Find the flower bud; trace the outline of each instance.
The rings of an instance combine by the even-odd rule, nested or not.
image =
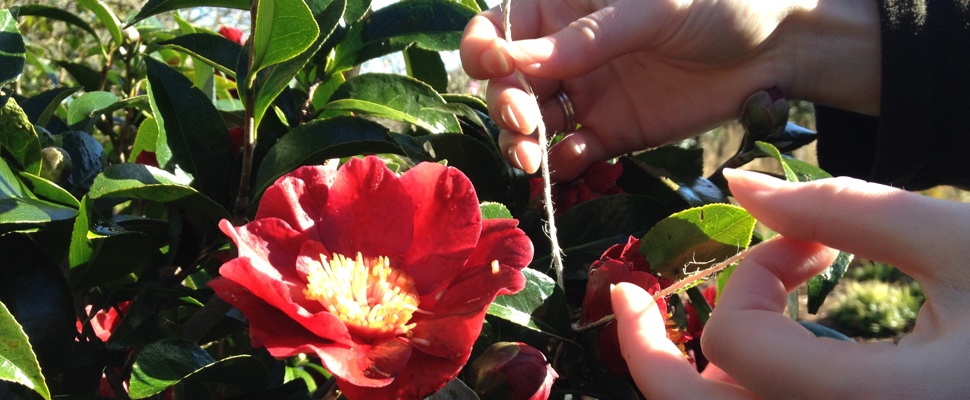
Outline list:
[[[63,148],[51,146],[41,150],[42,162],[40,176],[53,182],[59,182],[67,178],[70,174],[73,166],[71,156]]]
[[[775,86],[766,90],[761,90],[748,97],[743,106],[741,120],[742,125],[749,136],[754,140],[764,140],[778,134],[783,131],[787,124],[789,116],[789,104],[779,87]]]
[[[478,394],[481,399],[542,400],[548,399],[552,386],[558,375],[540,351],[526,344],[517,342],[500,342],[492,345],[470,366],[471,386]]]

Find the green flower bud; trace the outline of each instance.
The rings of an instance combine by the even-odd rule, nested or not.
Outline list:
[[[748,135],[755,141],[762,141],[778,134],[784,130],[789,118],[789,103],[780,89],[776,86],[766,90],[761,90],[751,95],[745,102],[742,110],[741,123]]]

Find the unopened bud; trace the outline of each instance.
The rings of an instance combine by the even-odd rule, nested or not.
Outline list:
[[[755,140],[764,140],[778,134],[784,130],[787,124],[789,116],[789,103],[780,89],[776,86],[766,90],[761,90],[753,94],[745,101],[742,111],[741,122],[748,135]]]
[[[40,176],[53,182],[59,182],[67,178],[70,174],[73,166],[71,156],[63,148],[51,146],[41,150],[42,162]]]
[[[470,365],[472,387],[483,400],[496,399],[527,400],[545,400],[549,397],[552,386],[558,375],[540,351],[526,344],[517,342],[500,342],[492,345],[478,358]]]

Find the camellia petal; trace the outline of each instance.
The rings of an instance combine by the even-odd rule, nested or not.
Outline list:
[[[412,244],[414,205],[401,181],[376,156],[363,159],[352,159],[340,169],[331,186],[328,201],[325,206],[319,205],[323,210],[323,222],[315,229],[321,242],[332,252],[350,256],[359,252],[369,257],[384,256],[391,258],[393,262],[400,262]]]
[[[449,168],[439,168],[429,162],[414,167],[401,177],[402,182],[416,205],[414,215],[414,241],[404,263],[405,271],[415,277],[418,284],[418,292],[422,294],[428,293],[448,282],[462,266],[475,247],[482,229],[480,212],[474,188],[469,180],[457,169]]]
[[[321,210],[316,206],[327,203],[329,188],[327,182],[332,181],[335,172],[331,169],[321,166],[304,166],[280,178],[264,192],[256,214],[256,220],[273,217],[282,219],[295,229],[304,232],[313,228],[321,219]]]
[[[242,227],[234,227],[227,221],[223,220],[219,225],[224,234],[230,237],[236,245],[239,258],[249,259],[253,266],[266,274],[278,279],[292,280],[298,278],[293,268],[280,268],[276,266],[294,266],[300,248],[307,237],[301,233],[290,228],[285,221],[273,218],[264,218],[250,223]]]
[[[338,386],[348,399],[422,399],[435,392],[457,376],[458,372],[467,360],[467,354],[464,359],[452,360],[431,356],[421,352],[417,351],[412,353],[408,363],[389,385],[371,388],[346,385],[338,378]]]

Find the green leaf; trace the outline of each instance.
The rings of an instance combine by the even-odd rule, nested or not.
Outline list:
[[[26,58],[26,49],[23,38],[20,33],[17,27],[17,21],[10,10],[0,10],[0,84],[15,80],[22,73]]]
[[[280,63],[266,67],[262,74],[263,78],[260,82],[254,101],[253,113],[256,126],[261,122],[265,113],[283,90],[288,87],[296,74],[300,72],[321,47],[324,42],[338,25],[346,7],[346,0],[331,1],[325,7],[321,8],[323,2],[313,2],[313,8],[314,19],[318,25],[319,35],[307,48],[290,59]]]
[[[815,315],[824,302],[826,298],[833,290],[845,273],[854,256],[852,253],[840,252],[835,262],[820,273],[807,281],[808,297],[808,312]]]
[[[254,185],[254,196],[259,197],[276,179],[300,166],[323,162],[328,159],[345,157],[371,153],[401,153],[399,149],[390,137],[386,128],[374,122],[355,117],[337,117],[326,120],[316,120],[293,129],[279,140],[270,150],[259,166]],[[259,202],[253,201],[254,206]]]
[[[78,200],[66,190],[55,183],[36,175],[20,171],[19,175],[28,190],[38,196],[59,204],[75,209],[79,208],[80,204]]]
[[[561,337],[569,332],[563,331],[563,327],[552,326],[543,321],[547,311],[545,305],[548,299],[553,296],[557,285],[552,278],[545,274],[529,268],[525,268],[521,270],[526,279],[526,287],[516,294],[498,296],[489,306],[487,314],[492,315],[530,329]]]
[[[123,42],[121,23],[118,18],[110,8],[100,0],[77,0],[79,4],[94,12],[98,18],[110,33],[116,45],[121,46]]]
[[[101,76],[99,72],[84,64],[74,63],[63,61],[53,61],[52,64],[64,69],[72,76],[77,83],[83,87],[86,92],[94,92],[99,90]]]
[[[181,168],[194,177],[193,185],[201,192],[221,204],[228,204],[230,196],[231,144],[227,128],[219,112],[208,98],[183,75],[164,64],[151,58],[145,58],[151,92],[151,102],[157,121],[165,128],[158,133],[172,153],[170,162],[174,162]]]
[[[126,25],[129,26],[147,18],[158,14],[185,8],[208,7],[215,7],[228,8],[248,11],[252,2],[249,0],[149,0],[134,17],[130,18]]]
[[[339,87],[329,100],[353,99],[366,101],[382,105],[409,115],[416,118],[421,122],[420,126],[429,128],[432,133],[452,132],[461,133],[457,118],[452,114],[432,109],[445,103],[444,99],[432,88],[426,84],[406,76],[394,74],[368,73],[360,75],[349,80]]]
[[[179,182],[175,176],[163,170],[142,164],[124,163],[109,167],[96,177],[88,196],[92,199],[116,197],[130,199],[139,199],[163,203],[173,203],[180,206],[189,212],[199,214],[214,222],[231,217],[227,211],[217,203],[203,195],[194,189]]]
[[[152,117],[146,117],[144,121],[139,125],[135,139],[132,148],[129,161],[134,162],[142,152],[156,152],[156,146],[159,135],[157,121]]]
[[[375,11],[369,17],[362,20],[362,24],[353,24],[346,37],[335,49],[335,63],[328,69],[332,71],[341,71],[368,60],[406,49],[414,44],[423,49],[441,51],[457,50],[464,27],[477,12],[473,9],[451,0],[411,0],[392,4]]]
[[[86,194],[95,176],[102,171],[104,164],[104,148],[91,134],[81,131],[69,131],[61,134],[62,142],[62,147],[70,155],[73,165],[70,175],[67,180],[66,187],[73,195],[79,198]]]
[[[304,1],[300,0],[275,0],[258,2],[255,26],[252,36],[253,48],[253,57],[250,69],[250,76],[254,77],[257,72],[264,68],[293,58],[308,49],[315,41],[320,34],[320,30],[310,10]]]
[[[236,65],[242,51],[242,46],[224,37],[207,33],[193,33],[179,36],[169,40],[158,42],[159,47],[178,50],[202,60],[222,72],[234,77]]]
[[[71,219],[78,213],[75,209],[39,199],[25,187],[16,174],[10,168],[5,160],[0,157],[0,210],[4,210],[0,215],[0,232],[4,232],[30,226],[56,221],[62,221]]]
[[[86,92],[72,102],[68,110],[67,117],[67,123],[76,129],[80,125],[89,120],[94,112],[110,106],[118,101],[117,96],[109,92],[101,91]]]
[[[0,146],[10,153],[24,171],[38,175],[41,169],[41,147],[37,133],[24,112],[12,97],[8,97],[4,106],[0,110]]]
[[[780,162],[787,180],[791,182],[805,182],[813,180],[831,177],[831,175],[819,168],[800,160],[781,154],[779,150],[769,143],[761,142],[755,142],[757,148]]]
[[[492,202],[484,202],[480,204],[483,220],[494,219],[511,219],[512,215],[508,209],[504,204]]]
[[[639,250],[645,257],[654,272],[660,276],[675,280],[680,280],[692,273],[705,269],[702,265],[712,266],[746,248],[750,243],[756,221],[749,213],[740,207],[724,204],[710,204],[701,207],[693,208],[676,213],[656,224],[643,238]]]
[[[89,24],[74,14],[60,8],[51,6],[37,4],[20,6],[15,14],[21,17],[28,16],[41,17],[64,22],[75,26],[97,38],[98,34]]]
[[[134,399],[144,398],[157,394],[179,382],[191,374],[217,362],[211,355],[197,345],[185,339],[168,339],[156,342],[144,347],[138,355],[132,368],[129,392],[129,396]]]
[[[447,92],[448,78],[447,71],[439,53],[437,51],[427,50],[416,47],[408,47],[403,53],[408,76],[424,82],[440,93]]]
[[[20,384],[34,391],[45,399],[50,400],[51,396],[39,364],[30,344],[27,336],[23,329],[4,304],[0,302],[0,379]]]
[[[78,87],[61,87],[48,90],[33,96],[22,103],[22,107],[28,118],[35,126],[46,126],[64,99],[81,89]]]
[[[325,105],[321,110],[336,111],[348,111],[357,113],[361,113],[375,117],[401,121],[417,125],[429,130],[432,128],[416,117],[381,104],[368,101],[352,99],[333,100]]]
[[[69,276],[69,283],[72,288],[77,289],[92,287],[111,282],[133,273],[136,268],[147,259],[152,249],[150,238],[139,232],[127,232],[119,227],[101,225],[95,216],[94,203],[92,199],[84,197],[72,231],[71,243],[68,254]]]

